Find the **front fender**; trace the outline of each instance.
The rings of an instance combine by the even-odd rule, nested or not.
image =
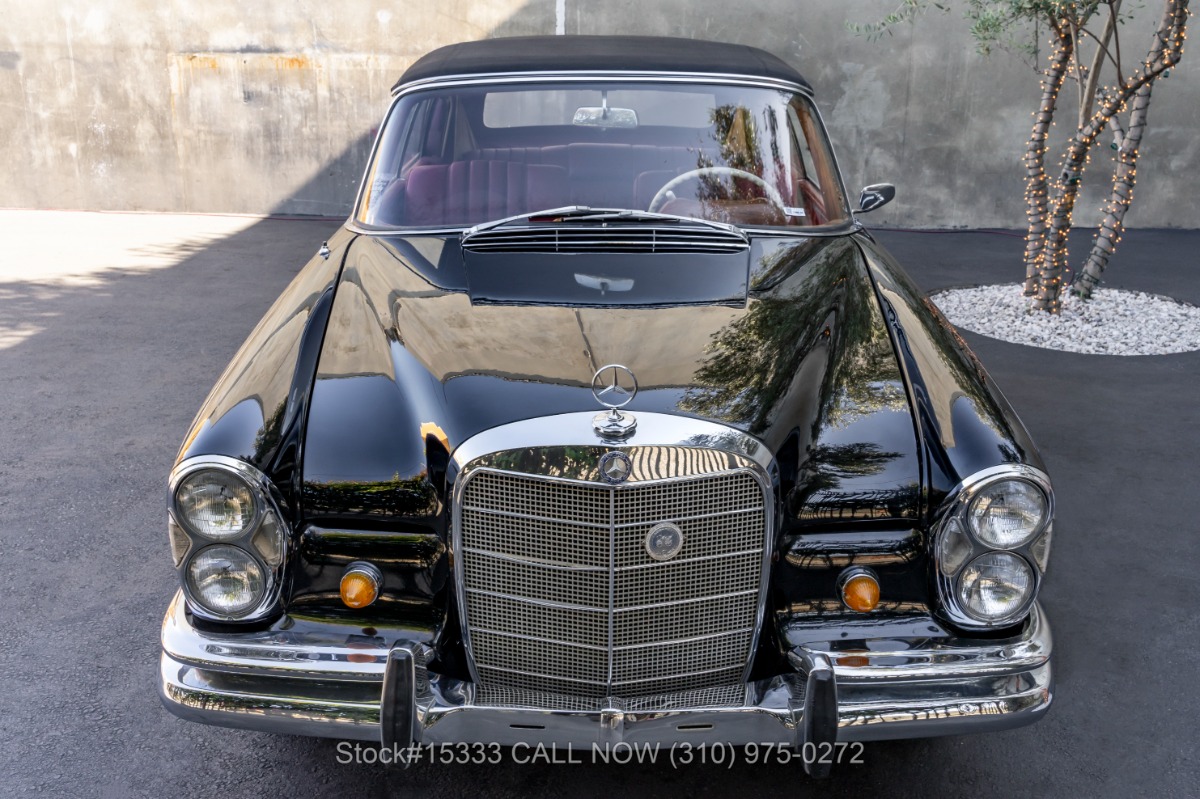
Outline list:
[[[1025,464],[1045,471],[1045,467],[1028,431],[973,352],[937,307],[913,282],[884,248],[862,236],[855,237],[863,253],[888,324],[913,407],[926,460],[926,484],[931,512],[963,479],[982,470],[1004,464]]]
[[[217,382],[194,419],[175,462],[202,455],[222,455],[243,460],[266,474],[282,492],[296,517],[300,454],[305,415],[337,280],[346,249],[355,236],[343,227],[328,241],[329,255],[317,254],[298,274],[251,332]]]

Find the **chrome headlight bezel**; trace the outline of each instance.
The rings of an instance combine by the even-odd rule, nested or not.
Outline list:
[[[978,472],[965,479],[948,498],[932,530],[930,550],[938,593],[940,615],[956,626],[969,629],[998,629],[1013,626],[1028,615],[1040,590],[1046,558],[1038,559],[1035,551],[1053,532],[1054,496],[1049,477],[1037,468],[1022,464],[1007,464]],[[962,605],[959,599],[960,580],[967,566],[977,558],[989,552],[1008,553],[1024,560],[1034,575],[1034,585],[1027,598],[1009,614],[999,618],[981,618]],[[975,533],[968,517],[973,504],[982,491],[1004,481],[1018,481],[1032,485],[1044,496],[1046,510],[1034,532],[1016,546],[1001,546],[984,541]],[[958,557],[950,569],[943,561],[947,553],[955,553]]]
[[[217,622],[244,622],[264,618],[276,610],[283,586],[286,565],[290,554],[291,541],[281,510],[281,496],[265,474],[245,462],[225,456],[206,455],[188,459],[177,465],[169,479],[167,500],[170,522],[176,526],[171,535],[183,534],[189,542],[186,552],[176,564],[179,583],[190,610],[196,617]],[[237,614],[220,613],[207,606],[193,594],[187,575],[192,559],[208,547],[217,544],[234,546],[246,552],[257,564],[264,576],[264,590],[259,602]],[[252,521],[236,535],[212,537],[200,533],[187,519],[178,501],[178,491],[184,480],[200,472],[210,470],[224,473],[239,480],[249,488],[256,507]],[[264,553],[260,542],[255,544],[256,536],[274,527],[274,550]]]

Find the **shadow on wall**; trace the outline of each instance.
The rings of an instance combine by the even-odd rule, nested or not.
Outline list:
[[[296,215],[344,219],[350,214],[357,191],[368,161],[376,130],[371,130],[357,137],[335,158],[325,164],[306,182],[291,195],[271,208],[270,215],[292,216]],[[386,106],[380,110],[381,120]]]
[[[337,156],[323,164],[304,184],[271,208],[271,213],[279,215],[307,215],[343,218],[349,214],[367,164],[376,133],[390,102],[382,99],[374,110],[376,120],[368,130],[359,135]],[[512,15],[487,33],[487,38],[548,34],[554,31],[555,19],[554,0],[530,0]],[[398,68],[394,73],[385,75],[384,80],[389,89],[399,78],[404,69]],[[470,40],[472,35],[459,38],[431,42],[427,50],[457,41]]]
[[[281,215],[308,215],[332,217],[345,217],[349,214],[367,164],[376,133],[388,106],[388,101],[380,101],[375,110],[377,120],[369,130],[359,135],[336,157],[323,164],[305,184],[272,207],[271,213]],[[554,0],[531,0],[487,34],[487,38],[496,38],[548,34],[554,32],[555,20]],[[431,42],[428,50],[457,41],[469,40],[475,37],[466,36],[459,39]],[[385,76],[386,85],[390,88],[399,78],[403,69]]]

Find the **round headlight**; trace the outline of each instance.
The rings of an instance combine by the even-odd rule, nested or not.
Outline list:
[[[1035,576],[1031,567],[1022,557],[1008,552],[988,552],[974,559],[964,568],[958,582],[958,598],[960,606],[971,616],[983,622],[996,622],[1008,619],[1025,608],[1032,597],[1036,586]]]
[[[1048,509],[1048,501],[1041,489],[1027,481],[1010,479],[997,481],[983,488],[972,500],[967,516],[972,531],[980,542],[990,546],[1002,549],[1014,548],[1025,544],[1040,530]]]
[[[261,601],[265,587],[264,573],[257,561],[246,551],[232,545],[215,545],[202,550],[192,557],[186,569],[186,577],[191,596],[215,614],[234,617],[250,611]]]
[[[253,491],[242,479],[228,472],[210,469],[205,469],[192,473],[183,479],[176,490],[176,502],[183,521],[195,532],[210,539],[217,540],[231,539],[243,533],[254,520],[257,510]]]

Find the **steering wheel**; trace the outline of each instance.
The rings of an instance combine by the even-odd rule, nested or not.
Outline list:
[[[673,189],[691,179],[714,175],[746,179],[762,188],[768,200],[778,207],[781,213],[786,214],[786,207],[778,190],[762,178],[748,171],[736,168],[724,166],[715,166],[694,169],[679,175],[670,180],[659,189],[650,202],[647,211],[656,212],[672,198],[667,196]]]

